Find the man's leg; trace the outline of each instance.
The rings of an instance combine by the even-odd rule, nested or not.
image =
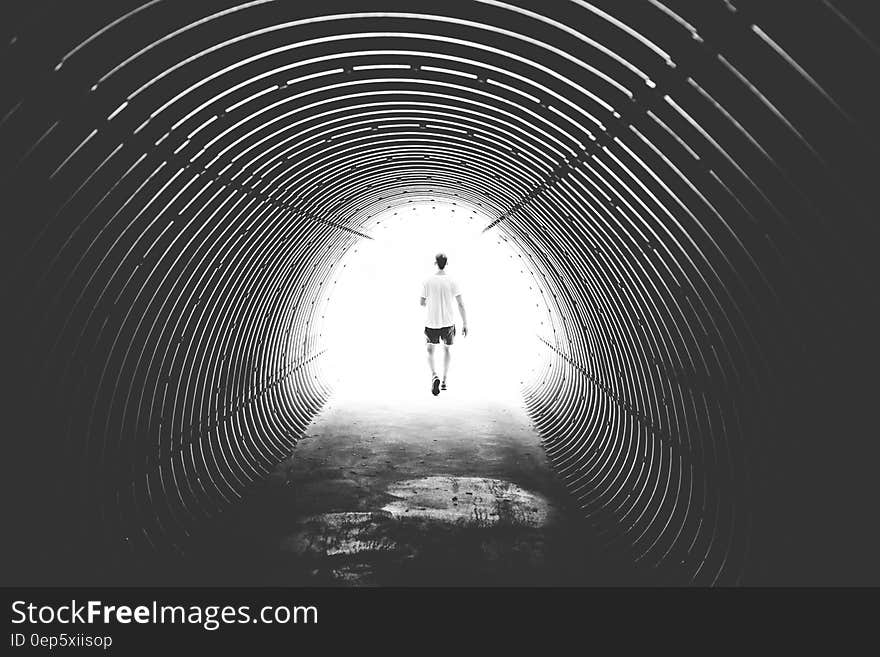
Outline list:
[[[443,377],[442,378],[443,384],[445,385],[449,368],[451,357],[451,345],[445,344],[444,347]]]
[[[447,377],[451,359],[451,347],[454,340],[455,330],[455,326],[448,327],[443,335],[444,352],[443,375],[441,385],[441,390],[447,390]]]
[[[434,361],[434,344],[430,343],[427,344],[428,358],[428,362],[431,369],[431,391],[434,396],[439,395],[441,384],[439,377],[437,376]]]
[[[430,343],[427,343],[427,347],[428,363],[431,371],[432,377],[436,375],[436,370],[434,358],[434,344]]]

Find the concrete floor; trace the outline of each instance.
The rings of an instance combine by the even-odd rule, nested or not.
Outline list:
[[[188,577],[217,584],[298,585],[612,585],[637,583],[628,567],[600,556],[582,522],[575,521],[566,495],[549,466],[538,437],[521,405],[509,399],[479,400],[451,389],[434,398],[427,390],[401,396],[353,395],[335,397],[314,420],[291,457],[279,465],[269,479],[219,524],[196,553]]]

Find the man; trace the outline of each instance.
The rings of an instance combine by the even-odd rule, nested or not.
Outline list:
[[[447,390],[447,377],[451,356],[450,350],[456,331],[454,320],[453,298],[457,304],[462,321],[462,335],[467,336],[468,331],[465,309],[457,283],[445,270],[448,256],[439,252],[435,257],[436,273],[425,280],[419,305],[428,307],[424,331],[427,341],[428,362],[431,370],[431,390],[433,395],[439,395],[440,390]],[[443,376],[442,380],[437,376],[434,358],[435,346],[443,339],[444,351]]]

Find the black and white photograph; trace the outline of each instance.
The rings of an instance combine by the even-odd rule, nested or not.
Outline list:
[[[563,617],[571,628],[593,613],[673,613],[680,602],[719,617],[727,588],[745,591],[737,604],[761,617],[758,598],[784,590],[874,589],[880,585],[880,445],[878,387],[880,200],[880,7],[871,0],[4,0],[0,13],[0,181],[4,503],[1,562],[10,654],[72,647],[126,655],[142,648],[172,650],[171,632],[197,649],[242,640],[258,655],[318,633],[343,635],[347,617],[379,627],[385,617],[443,634],[440,616],[453,608],[485,631],[509,633],[531,613],[535,631]]]

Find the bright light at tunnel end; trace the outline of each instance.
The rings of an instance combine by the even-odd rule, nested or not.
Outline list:
[[[537,338],[548,331],[547,307],[516,251],[494,231],[482,232],[492,219],[480,212],[440,201],[414,201],[376,215],[366,228],[373,240],[362,240],[339,261],[330,287],[322,300],[323,326],[320,337],[327,351],[322,361],[323,374],[338,399],[381,399],[388,401],[429,398],[430,371],[427,362],[424,331],[426,309],[419,305],[422,281],[435,272],[434,255],[443,251],[449,259],[446,271],[458,281],[468,318],[469,335],[461,335],[461,318],[456,311],[456,331],[448,380],[449,390],[441,394],[441,402],[451,398],[459,402],[519,399],[521,388],[537,370],[546,349]],[[438,371],[442,368],[443,354],[440,347],[435,356]]]

